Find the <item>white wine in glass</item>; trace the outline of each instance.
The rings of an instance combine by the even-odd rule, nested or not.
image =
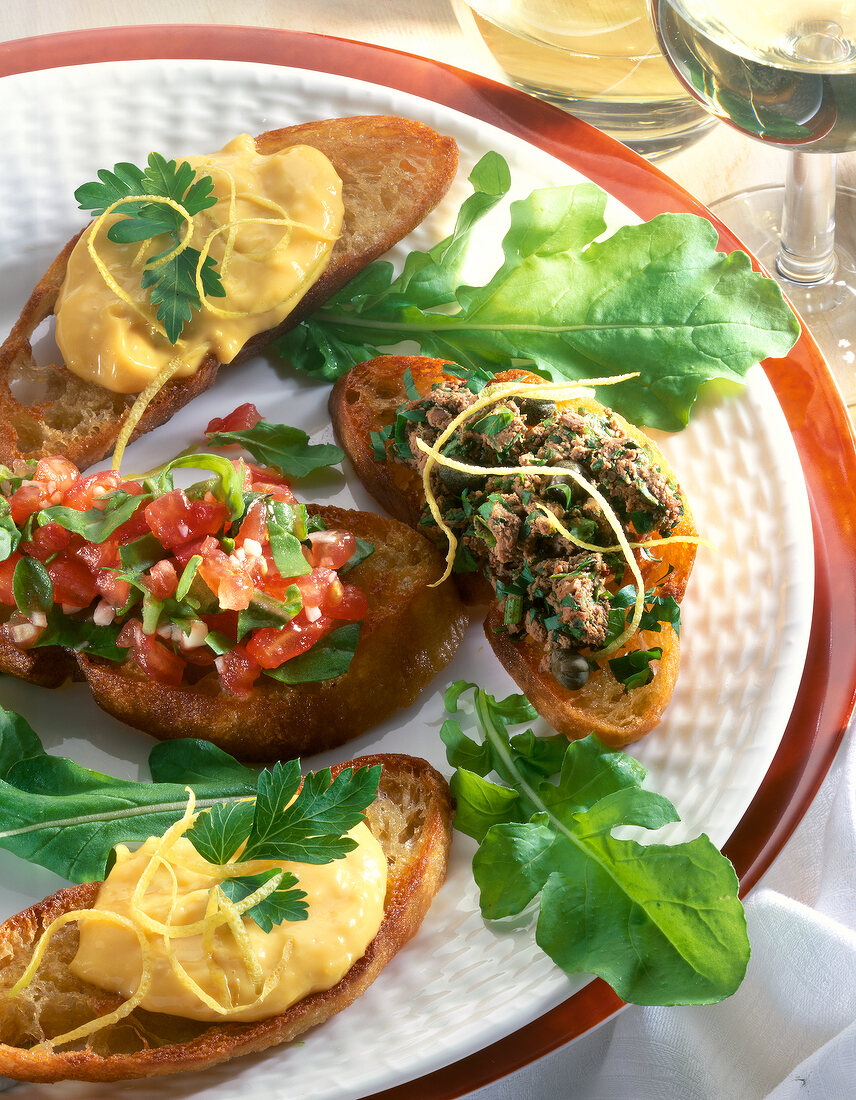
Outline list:
[[[712,208],[778,278],[797,309],[804,314],[830,361],[854,365],[856,353],[856,191],[836,187],[835,154],[856,148],[856,0],[650,0],[654,27],[664,55],[686,88],[713,114],[745,134],[767,144],[792,150],[785,187],[761,187],[714,202]]]

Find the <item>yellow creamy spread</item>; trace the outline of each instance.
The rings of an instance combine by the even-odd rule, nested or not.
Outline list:
[[[310,993],[331,988],[363,954],[381,925],[388,867],[381,846],[362,823],[349,833],[359,844],[343,858],[324,865],[279,863],[275,865],[296,874],[309,906],[308,920],[278,924],[265,934],[248,915],[240,919],[260,968],[254,982],[238,949],[234,932],[224,923],[212,934],[170,935],[169,943],[180,965],[197,985],[216,1002],[235,1006],[220,1014],[193,993],[191,984],[179,977],[170,961],[164,935],[145,930],[145,936],[154,958],[153,978],[141,1004],[147,1010],[201,1020],[256,1020],[276,1015]],[[211,888],[221,881],[216,868],[202,859],[188,839],[180,836],[164,855],[141,904],[142,911],[154,920],[177,928],[204,920]],[[80,916],[80,947],[70,969],[78,978],[130,998],[141,982],[142,954],[138,938],[130,928],[110,924],[96,916]],[[134,853],[119,844],[115,864],[101,888],[94,908],[132,919],[141,928],[131,902],[136,886],[162,839],[152,837]],[[284,963],[279,981],[260,1004],[254,1004],[265,981]]]
[[[140,285],[145,258],[163,251],[162,237],[140,244],[117,244],[107,239],[107,226],[121,217],[121,207],[103,223],[93,244],[110,274],[135,304],[124,302],[105,281],[88,249],[91,225],[74,247],[56,305],[56,339],[68,369],[83,378],[120,393],[139,393],[179,355],[182,363],[177,376],[191,375],[210,351],[220,363],[229,363],[252,336],[280,324],[325,269],[343,221],[341,182],[329,160],[314,148],[299,146],[260,156],[250,135],[239,135],[215,155],[184,158],[198,172],[212,176],[218,203],[194,216],[191,246],[201,251],[216,227],[244,221],[233,230],[220,232],[210,241],[210,254],[217,262],[227,297],[213,297],[191,316],[175,346],[156,329],[154,308]],[[281,225],[283,212],[293,224]]]

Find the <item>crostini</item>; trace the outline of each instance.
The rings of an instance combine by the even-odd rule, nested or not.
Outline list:
[[[365,991],[398,950],[415,934],[445,876],[450,845],[453,811],[447,782],[423,760],[399,755],[364,757],[332,768],[334,778],[345,768],[382,766],[377,796],[365,811],[368,826],[386,858],[386,887],[379,927],[363,953],[331,988],[320,987],[275,1015],[248,1022],[210,1022],[139,1008],[71,1043],[54,1046],[51,1040],[117,1010],[127,998],[110,990],[110,973],[103,975],[107,990],[84,980],[75,972],[74,962],[81,940],[76,918],[53,933],[31,981],[21,990],[9,995],[31,961],[46,928],[61,915],[92,908],[98,897],[101,883],[68,887],[0,925],[0,1075],[21,1080],[48,1082],[63,1080],[112,1081],[202,1069],[291,1040],[345,1008]],[[111,956],[103,953],[100,963],[109,969]],[[251,916],[239,918],[252,926]],[[307,898],[311,915],[313,897]]]
[[[634,741],[657,725],[673,692],[680,662],[677,609],[691,572],[698,540],[689,505],[662,453],[643,432],[597,402],[585,386],[557,388],[519,369],[480,379],[442,360],[386,355],[356,366],[334,385],[329,406],[336,433],[362,483],[391,514],[418,528],[446,549],[469,602],[489,601],[485,632],[497,656],[540,713],[559,731],[573,738],[593,732],[614,748]]]
[[[274,338],[303,319],[360,270],[417,226],[446,193],[457,167],[456,143],[418,122],[381,116],[334,119],[269,131],[242,143],[261,161],[307,148],[329,168],[318,185],[323,193],[339,178],[342,188],[319,216],[318,225],[306,226],[304,194],[274,204],[263,194],[250,196],[254,207],[241,211],[234,156],[210,169],[209,181],[218,199],[213,231],[209,198],[201,195],[200,244],[208,259],[197,270],[176,268],[174,284],[154,288],[169,295],[178,287],[178,305],[190,316],[191,305],[220,323],[238,317],[254,323],[233,336],[227,353],[206,342],[196,347],[183,336],[159,349],[169,363],[134,411],[132,439],[159,425],[212,384],[222,362],[237,363],[259,352]],[[124,243],[110,244],[115,227],[105,225],[95,252],[92,226],[67,244],[40,279],[0,351],[0,463],[62,454],[83,469],[111,452],[145,383],[110,381],[100,372],[113,353],[93,347],[94,333],[104,328],[113,346],[134,350],[135,361],[146,359],[165,333],[148,302],[140,299],[141,237],[132,233]],[[87,308],[75,322],[84,346],[73,374],[67,362],[38,366],[30,343],[35,331],[55,310],[59,296],[68,297],[71,319],[76,317],[69,263],[77,270],[88,263],[93,284],[110,296],[104,304],[84,286]],[[288,254],[291,241],[306,232],[331,246],[294,263],[298,281],[279,296],[286,313],[261,310],[259,285],[239,265]],[[152,190],[152,179],[130,165],[116,165],[116,173],[101,172],[106,203],[123,190],[138,194]],[[231,256],[236,303],[214,282],[208,284],[208,262],[216,256],[223,269]],[[189,241],[182,239],[176,249],[149,257],[142,285],[155,281],[167,260],[177,265]],[[175,232],[195,222],[173,198],[172,205],[151,202],[138,221],[155,210],[181,213]],[[110,271],[99,254],[111,247],[137,284],[133,292],[120,271]],[[123,198],[109,217],[137,214],[143,204]],[[259,243],[260,224],[274,226],[281,239]],[[113,322],[128,304],[131,322],[120,329]],[[146,247],[157,253],[164,236],[152,238]]]
[[[121,720],[158,738],[197,737],[209,740],[243,760],[270,760],[321,751],[353,738],[412,701],[453,656],[468,619],[452,584],[431,587],[443,574],[442,556],[428,540],[399,522],[361,511],[300,505],[281,475],[248,462],[204,454],[179,459],[140,481],[123,481],[114,470],[83,476],[64,458],[43,459],[18,477],[7,470],[0,501],[9,551],[0,568],[0,670],[51,688],[71,677],[86,679],[98,705]],[[187,465],[210,471],[214,476],[186,489],[172,488],[173,468]]]

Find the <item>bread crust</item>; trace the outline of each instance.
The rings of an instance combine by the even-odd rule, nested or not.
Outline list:
[[[297,144],[313,145],[331,160],[343,182],[345,216],[342,233],[324,272],[295,309],[278,327],[252,337],[233,361],[235,365],[262,351],[271,341],[300,322],[362,269],[417,226],[446,193],[457,168],[456,142],[417,122],[386,116],[363,116],[308,123],[265,132],[254,139],[259,153],[269,154]],[[39,368],[30,342],[36,329],[53,311],[77,234],[60,252],[35,287],[0,352],[0,463],[64,454],[82,470],[111,452],[134,398],[77,378],[61,363]],[[169,420],[175,412],[212,385],[221,365],[209,354],[192,376],[167,383],[149,404],[132,435],[132,440]],[[42,391],[36,398],[23,397],[25,390]]]
[[[308,506],[309,513],[321,515],[330,529],[347,530],[375,545],[375,552],[344,576],[365,592],[368,604],[357,649],[348,672],[332,680],[290,686],[262,675],[247,696],[235,696],[222,690],[215,671],[196,682],[173,686],[154,683],[132,663],[124,665],[54,647],[22,651],[6,640],[0,646],[0,670],[54,688],[74,672],[87,681],[97,704],[117,719],[160,739],[196,737],[211,741],[243,761],[263,761],[321,752],[352,739],[416,699],[435,675],[450,661],[463,637],[469,619],[452,583],[428,587],[443,574],[443,556],[428,540],[401,523],[371,513],[326,506]]]
[[[332,768],[334,775],[346,767],[383,765],[378,799],[367,812],[372,830],[381,842],[389,862],[387,893],[382,924],[364,955],[332,989],[310,995],[277,1016],[252,1023],[203,1024],[136,1010],[128,1020],[95,1034],[104,1052],[91,1048],[56,1052],[34,1051],[10,1041],[11,1022],[5,1010],[0,1016],[0,1074],[20,1080],[48,1082],[70,1079],[105,1082],[202,1069],[291,1040],[342,1010],[363,993],[397,951],[415,934],[446,874],[454,811],[446,780],[424,760],[395,754],[360,757]],[[45,927],[59,914],[93,904],[100,883],[68,887],[5,922],[0,929],[0,985],[7,990],[22,971]],[[91,1015],[109,1010],[122,1001],[72,977],[64,963],[57,961],[57,989],[65,982],[92,1007]],[[414,832],[404,844],[385,828],[384,812],[394,814],[393,806],[409,806]],[[123,1050],[133,1027],[153,1045],[131,1052]],[[66,1023],[59,1019],[51,1034],[60,1034]],[[73,940],[67,956],[73,957]]]
[[[680,661],[680,642],[672,627],[662,623],[660,633],[640,632],[627,648],[662,647],[663,657],[652,665],[656,673],[651,683],[627,693],[604,661],[583,688],[571,692],[557,683],[553,677],[538,670],[544,648],[528,636],[518,642],[502,631],[502,612],[483,578],[465,574],[455,578],[463,583],[463,597],[473,603],[487,595],[489,605],[484,631],[499,660],[539,712],[558,731],[573,739],[594,732],[608,745],[619,748],[638,739],[658,724],[675,689]],[[444,360],[412,356],[383,356],[358,365],[335,383],[328,405],[336,434],[366,489],[392,514],[416,526],[425,504],[422,482],[416,472],[400,463],[376,461],[370,436],[392,422],[396,410],[407,400],[403,378],[408,368],[419,395],[426,395],[443,377]],[[693,566],[697,546],[692,543],[669,543],[658,549],[652,559],[639,562],[646,588],[658,584],[660,593],[681,601]],[[626,434],[638,442],[667,476],[675,477],[661,451],[647,435],[618,414],[613,414]],[[681,493],[685,513],[672,534],[692,537],[697,534],[688,501]],[[500,381],[542,381],[528,371],[510,370],[497,376]],[[574,399],[573,405],[599,414],[605,408],[593,398]]]

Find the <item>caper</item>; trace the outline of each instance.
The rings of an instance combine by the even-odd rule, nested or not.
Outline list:
[[[556,649],[553,654],[551,660],[551,670],[552,674],[559,684],[569,690],[576,690],[583,687],[589,678],[590,670],[588,662],[580,653],[570,650]]]
[[[461,471],[449,466],[438,464],[438,475],[441,481],[453,494],[460,495],[467,489],[478,489],[483,483],[484,479],[482,475]]]
[[[569,475],[561,475],[557,474],[550,477],[543,491],[544,497],[564,503],[567,499],[565,487],[570,487],[570,500],[581,494],[575,479]],[[575,461],[567,459],[549,463],[550,465],[568,469],[579,473],[583,472]]]
[[[518,397],[517,402],[521,412],[529,426],[534,426],[545,420],[556,417],[558,411],[556,403],[548,399]]]

